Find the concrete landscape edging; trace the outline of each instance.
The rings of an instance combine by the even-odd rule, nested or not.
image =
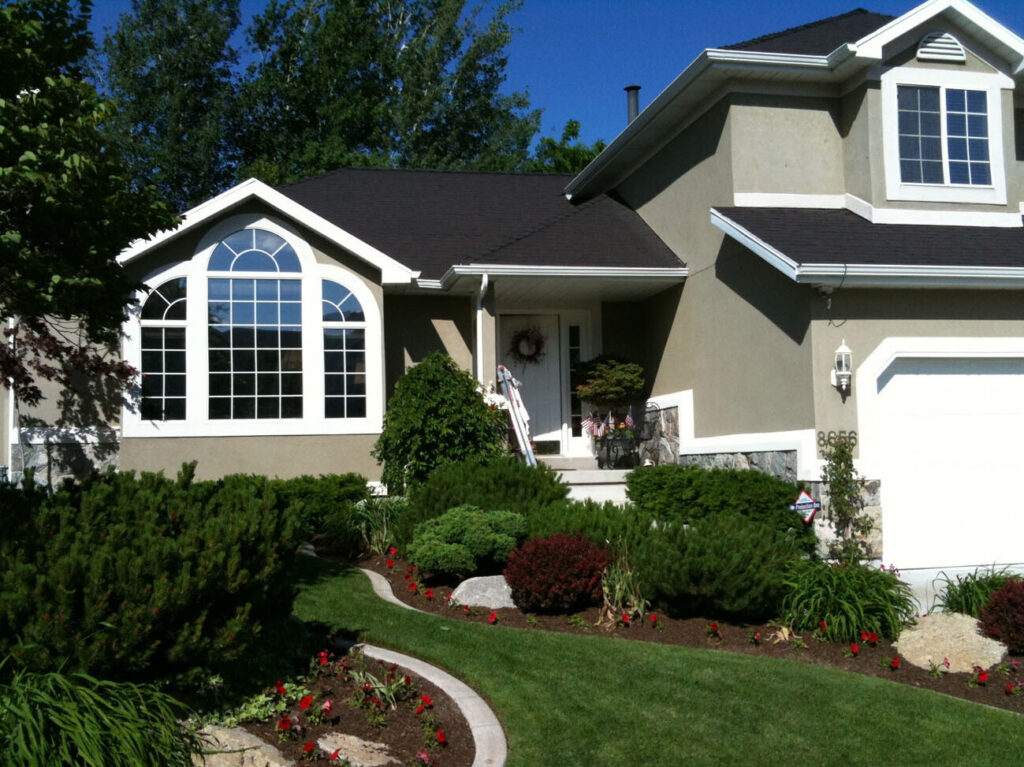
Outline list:
[[[472,767],[504,767],[507,757],[508,749],[505,734],[498,718],[481,696],[460,680],[439,668],[416,658],[372,645],[360,644],[358,648],[369,657],[388,663],[395,663],[432,683],[443,691],[453,700],[467,720],[474,739],[475,755]],[[402,602],[395,597],[387,580],[377,573],[360,568],[370,579],[374,592],[385,601],[419,612],[423,612]]]

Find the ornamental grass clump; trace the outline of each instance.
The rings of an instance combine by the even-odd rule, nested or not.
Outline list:
[[[797,631],[819,629],[827,640],[838,642],[853,642],[865,636],[880,636],[891,640],[897,638],[902,628],[913,621],[916,608],[911,589],[892,572],[864,565],[827,563],[820,561],[798,560],[790,563],[785,573],[784,584],[786,591],[782,604],[782,620]]]
[[[449,510],[440,517],[424,522],[417,526],[412,543],[408,547],[409,560],[420,569],[435,574],[449,574],[464,577],[482,573],[498,572],[511,553],[526,537],[526,521],[522,515],[507,511],[485,511],[470,505],[464,505]]]
[[[579,536],[554,535],[549,538],[530,540],[510,555],[504,574],[517,606],[524,611],[554,613],[572,611],[599,603],[603,597],[602,584],[603,574],[610,560],[609,554],[597,545]]]
[[[988,603],[992,595],[1010,581],[1020,580],[1020,576],[1003,569],[998,571],[991,567],[986,571],[977,570],[964,576],[958,575],[952,580],[943,572],[938,579],[943,583],[936,601],[936,607],[948,612],[954,612],[979,617],[981,611]]]
[[[181,722],[192,714],[185,706],[167,694],[146,685],[99,680],[86,674],[34,673],[21,669],[14,673],[8,684],[0,684],[0,765],[7,767],[49,767],[53,765],[103,765],[107,767],[191,767],[193,755],[200,754],[203,746],[197,735]]]
[[[1010,580],[992,594],[987,604],[980,612],[979,625],[985,635],[1004,642],[1012,653],[1024,653],[1024,580]]]

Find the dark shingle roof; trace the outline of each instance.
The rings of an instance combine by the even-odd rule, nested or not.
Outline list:
[[[890,15],[874,13],[859,8],[849,12],[738,43],[722,46],[726,49],[793,54],[816,55],[827,55],[845,43],[852,43],[885,25],[895,17]]]
[[[797,263],[870,265],[1024,267],[1024,228],[875,224],[847,210],[725,207],[716,210]]]
[[[561,192],[572,176],[565,174],[526,174],[349,168],[278,187],[281,193],[414,270],[420,270],[423,278],[440,278],[452,264],[491,263],[556,266],[681,267],[680,261],[634,211],[604,195],[581,205],[572,205]]]

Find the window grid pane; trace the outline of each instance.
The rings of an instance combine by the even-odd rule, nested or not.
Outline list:
[[[184,420],[186,415],[185,389],[186,373],[185,344],[185,328],[180,326],[169,327],[160,323],[167,320],[185,320],[186,280],[182,278],[165,283],[150,293],[143,307],[141,334],[141,393],[140,412],[143,419],[157,421]]]
[[[215,419],[251,420],[256,419],[302,418],[301,324],[283,325],[283,318],[291,318],[298,324],[301,320],[301,291],[298,280],[238,279],[212,280],[208,310],[209,336],[209,418]]]
[[[897,90],[901,180],[906,183],[942,183],[941,128],[941,116],[938,99],[938,88],[911,86],[899,86]]]
[[[581,327],[577,325],[569,325],[569,366],[571,436],[578,437],[582,435],[582,404],[575,387],[581,383],[578,371],[581,353]]]
[[[325,418],[361,418],[366,416],[366,367],[364,313],[358,301],[349,290],[336,283],[324,280],[322,286],[324,353]]]
[[[991,183],[989,160],[987,114],[987,94],[983,91],[972,91],[960,89],[946,89],[947,131],[950,183],[954,184],[987,185]]]

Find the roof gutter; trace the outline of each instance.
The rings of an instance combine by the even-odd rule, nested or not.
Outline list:
[[[594,278],[635,279],[663,279],[667,281],[678,281],[686,278],[689,273],[686,267],[662,267],[654,268],[632,267],[605,267],[529,266],[509,264],[473,264],[451,266],[436,284],[436,288],[447,289],[461,276],[517,277],[535,277],[539,278],[568,277],[580,279]],[[417,284],[423,287],[435,287],[434,281],[418,280]]]
[[[736,222],[712,208],[710,212],[712,225],[757,255],[796,283],[829,288],[847,287],[856,288],[943,288],[1024,289],[1024,267],[985,267],[961,265],[941,266],[884,264],[814,263],[798,263]]]

